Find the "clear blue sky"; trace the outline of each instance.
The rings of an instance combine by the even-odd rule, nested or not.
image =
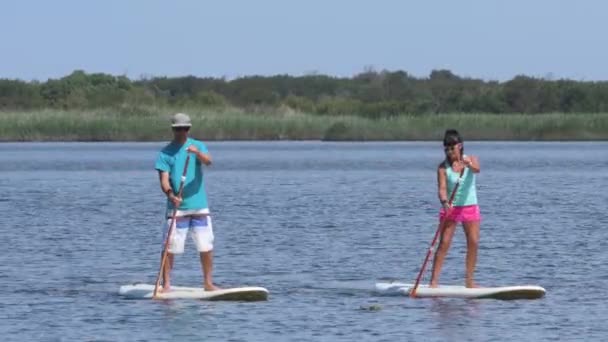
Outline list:
[[[142,75],[163,76],[224,76],[231,78],[247,75],[293,74],[300,75],[312,72],[350,77],[370,65],[377,69],[404,70],[416,76],[427,76],[432,69],[447,68],[460,75],[505,81],[518,74],[542,77],[552,73],[554,78],[589,80],[608,80],[608,1],[594,0],[444,0],[391,1],[303,0],[298,1],[278,0],[216,1],[190,0],[157,1],[149,0],[38,0],[4,0],[0,5],[0,78],[44,79],[64,76],[76,69],[126,75],[135,79]]]

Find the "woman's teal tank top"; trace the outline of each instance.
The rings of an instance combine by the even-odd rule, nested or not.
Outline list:
[[[457,191],[454,197],[453,206],[463,206],[476,205],[478,204],[477,200],[476,187],[475,175],[470,168],[466,168]],[[447,180],[448,201],[460,175],[460,174],[452,169],[451,165],[446,160],[445,164]]]

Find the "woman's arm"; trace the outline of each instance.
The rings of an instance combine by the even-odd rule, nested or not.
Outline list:
[[[442,162],[442,164],[440,164],[437,170],[438,197],[442,205],[446,205],[448,201],[447,194],[447,179],[445,167]]]
[[[464,164],[468,167],[475,173],[479,173],[480,171],[480,167],[478,158],[475,156],[467,156],[463,158],[463,160]]]

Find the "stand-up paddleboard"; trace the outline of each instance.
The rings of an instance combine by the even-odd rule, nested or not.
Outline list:
[[[416,291],[416,297],[426,298],[431,297],[445,297],[464,298],[487,299],[515,300],[518,299],[537,299],[542,297],[547,293],[545,289],[539,286],[532,285],[512,286],[488,287],[468,288],[464,286],[452,285],[441,285],[436,288],[431,288],[427,285],[419,285]],[[409,295],[415,284],[400,283],[396,282],[382,282],[376,284],[376,291],[381,293],[388,294]]]
[[[195,299],[215,301],[262,301],[267,300],[269,294],[268,290],[262,287],[239,287],[224,289],[213,291],[206,291],[200,287],[172,286],[170,292],[157,292],[157,299]],[[132,299],[151,299],[153,296],[155,284],[133,284],[120,286],[119,295]]]

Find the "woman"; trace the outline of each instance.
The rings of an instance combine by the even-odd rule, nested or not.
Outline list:
[[[440,271],[458,223],[462,223],[467,241],[465,287],[476,287],[473,278],[477,255],[481,217],[477,201],[475,175],[481,171],[477,157],[464,155],[463,141],[458,131],[450,129],[445,132],[443,143],[446,159],[439,164],[437,172],[438,182],[438,194],[442,207],[440,211],[440,219],[443,223],[439,245],[435,254],[430,287],[437,287]],[[449,199],[462,171],[464,172],[458,188],[454,196],[452,206],[449,202]]]

